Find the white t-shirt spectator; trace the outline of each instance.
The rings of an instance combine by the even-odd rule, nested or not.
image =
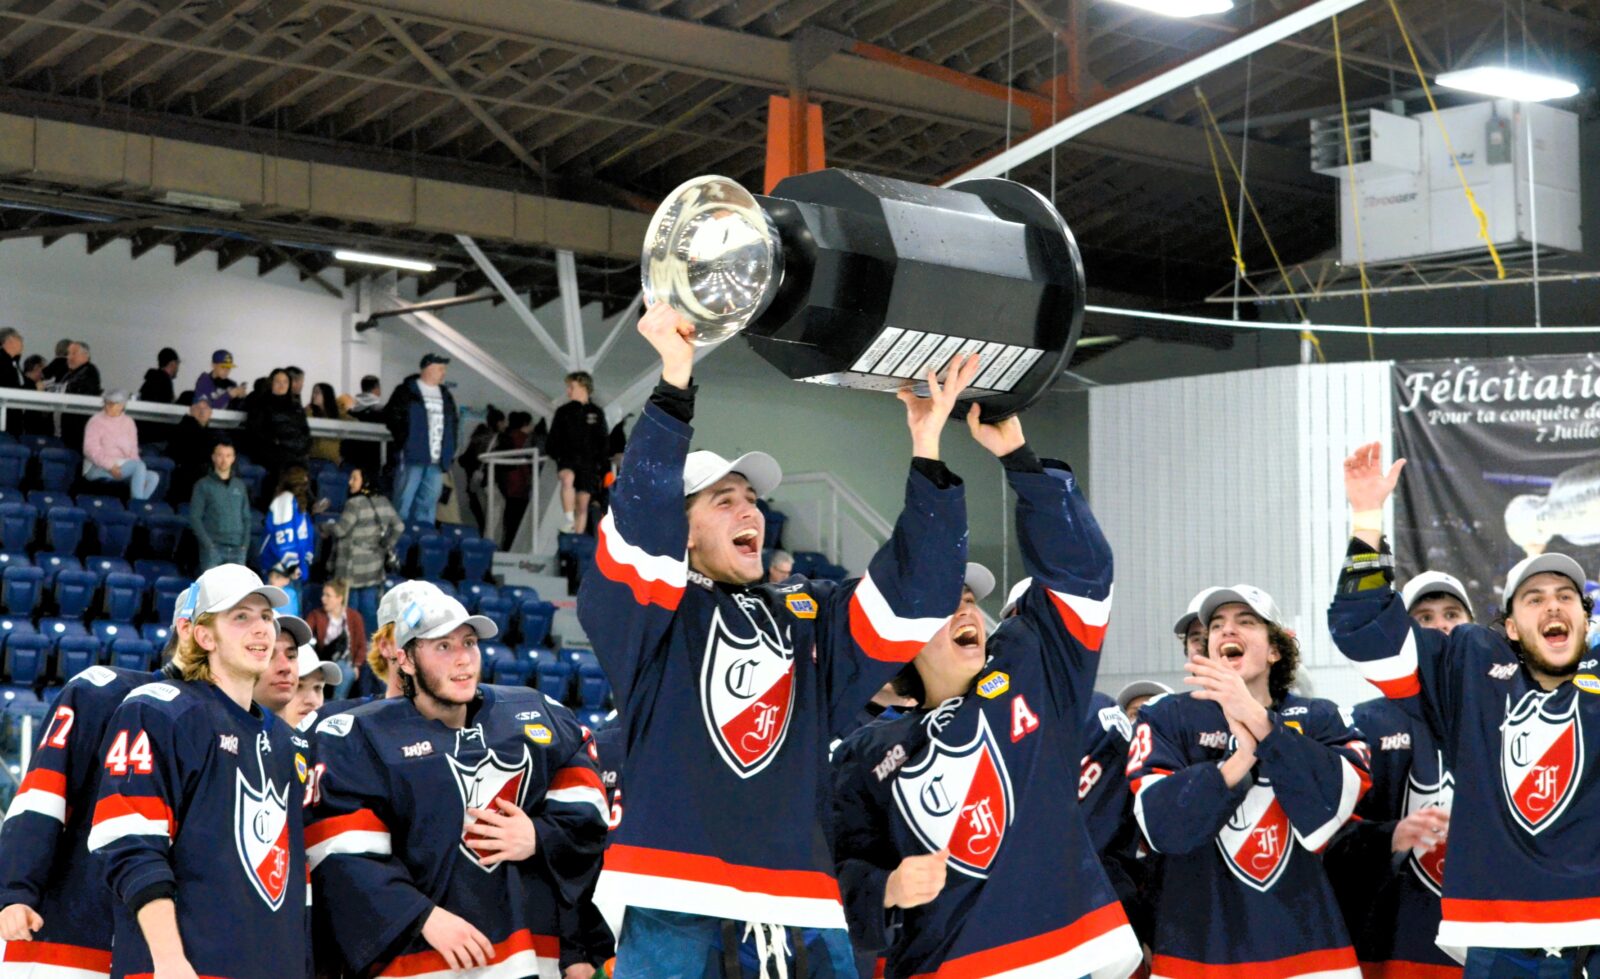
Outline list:
[[[426,384],[418,379],[417,384],[423,400],[428,420],[428,435],[431,462],[438,463],[441,459],[445,421],[444,416],[444,403],[439,386]]]

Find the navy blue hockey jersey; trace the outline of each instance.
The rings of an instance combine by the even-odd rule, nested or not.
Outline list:
[[[1392,839],[1397,822],[1427,807],[1452,808],[1454,781],[1430,732],[1391,701],[1382,698],[1357,705],[1352,718],[1371,749],[1372,787],[1357,806],[1355,819],[1342,828],[1328,848],[1326,864],[1342,905],[1366,979],[1449,979],[1461,976],[1461,969],[1435,942],[1441,916],[1440,901],[1447,846],[1446,841],[1424,852],[1392,853]]]
[[[1444,882],[1439,945],[1458,956],[1468,948],[1539,948],[1593,945],[1600,937],[1600,823],[1600,781],[1593,762],[1600,750],[1600,679],[1593,668],[1547,693],[1523,666],[1509,643],[1500,634],[1476,625],[1459,626],[1447,634],[1415,625],[1394,589],[1384,586],[1335,598],[1328,616],[1335,642],[1367,679],[1425,724],[1435,736],[1454,781],[1455,812],[1473,815],[1451,823],[1449,869]]]
[[[1135,816],[1150,849],[1158,853],[1152,976],[1185,979],[1192,977],[1359,977],[1358,965],[1319,854],[1352,813],[1368,782],[1367,747],[1332,702],[1290,695],[1269,710],[1273,729],[1259,744],[1253,773],[1230,789],[1218,768],[1235,747],[1221,706],[1184,694],[1160,696],[1142,706],[1129,753],[1128,773],[1135,793]]]
[[[473,973],[480,979],[559,978],[560,905],[574,905],[598,868],[606,831],[604,798],[583,731],[569,710],[531,689],[483,685],[460,731],[422,717],[408,698],[377,701],[319,721],[315,733],[320,779],[306,836],[319,916],[329,908],[327,926],[349,971],[383,976],[444,977],[452,974],[446,962],[420,935],[421,919],[437,905],[464,918],[485,935],[496,948],[492,964]],[[538,838],[536,853],[525,861],[481,863],[473,846],[469,808],[486,808],[498,797],[517,805],[532,818]]]
[[[860,729],[835,750],[834,826],[840,879],[845,891],[853,941],[859,951],[888,947],[885,974],[892,979],[1027,974],[1124,978],[1140,960],[1140,948],[1090,839],[1079,805],[1085,720],[1111,604],[1112,552],[1065,467],[1039,472],[1008,472],[1019,497],[1017,523],[1024,559],[1034,584],[988,643],[989,659],[968,694]],[[949,849],[945,889],[929,904],[886,914],[883,905],[887,877],[904,857],[934,852]]]
[[[111,893],[105,886],[104,873],[86,849],[102,769],[100,747],[108,722],[128,692],[152,679],[151,673],[93,665],[70,679],[51,706],[42,736],[0,829],[0,908],[19,903],[36,910],[45,923],[31,941],[5,943],[0,959],[0,978],[28,974],[35,965],[74,971],[61,974],[86,977],[107,975],[111,965]]]
[[[1079,767],[1078,799],[1090,837],[1096,851],[1104,855],[1115,850],[1129,849],[1135,841],[1132,837],[1132,799],[1126,775],[1128,747],[1133,733],[1132,724],[1113,698],[1095,691],[1089,699],[1088,716],[1083,727],[1081,746],[1082,756]]]
[[[691,429],[651,403],[636,424],[607,515],[600,522],[595,572],[584,575],[577,610],[615,690],[627,744],[627,815],[614,835],[596,893],[602,907],[633,905],[732,919],[806,927],[843,928],[844,918],[825,829],[828,742],[848,729],[856,712],[920,650],[958,607],[967,558],[964,493],[958,484],[940,488],[913,465],[903,509],[890,540],[873,556],[865,577],[844,583],[793,578],[780,585],[724,586],[689,571],[682,476]]]
[[[257,706],[243,710],[212,683],[172,680],[148,683],[133,690],[112,715],[101,752],[103,768],[88,846],[97,855],[116,899],[112,975],[137,976],[153,972],[149,951],[128,903],[158,884],[175,885],[177,922],[187,959],[200,976],[234,979],[279,979],[306,974],[308,959],[306,922],[307,888],[300,801],[305,770],[285,724]],[[250,954],[240,954],[241,939],[248,940]]]

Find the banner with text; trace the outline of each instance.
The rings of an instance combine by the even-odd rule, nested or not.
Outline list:
[[[1396,493],[1395,545],[1399,581],[1427,568],[1451,573],[1467,584],[1479,621],[1488,622],[1497,611],[1506,571],[1526,555],[1550,549],[1574,556],[1593,579],[1600,576],[1600,354],[1397,362],[1393,368],[1396,454],[1409,459]]]

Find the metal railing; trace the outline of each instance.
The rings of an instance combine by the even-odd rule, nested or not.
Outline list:
[[[792,550],[818,550],[831,562],[843,566],[853,575],[864,573],[868,561],[877,548],[892,535],[893,524],[842,481],[830,472],[805,472],[786,475],[772,503],[788,517],[786,532]],[[808,534],[807,542],[815,546],[803,547],[793,542]]]
[[[524,518],[532,522],[529,535],[529,557],[533,557],[537,545],[541,506],[540,467],[541,453],[532,446],[523,448],[499,450],[481,453],[479,459],[486,468],[485,487],[485,533],[494,533],[496,542],[504,540],[503,530],[496,519],[496,504],[499,492],[496,476],[498,465],[530,467],[530,484],[531,498]]]

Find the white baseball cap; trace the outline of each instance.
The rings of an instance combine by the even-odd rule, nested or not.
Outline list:
[[[1208,587],[1195,594],[1191,599],[1183,616],[1178,619],[1173,628],[1174,634],[1180,637],[1185,637],[1191,623],[1200,618],[1200,610],[1203,602],[1210,593],[1217,589],[1213,587]]]
[[[195,607],[196,591],[194,583],[190,585],[180,592],[175,600],[170,630],[175,632],[180,621],[192,620],[195,615]]]
[[[432,594],[420,594],[400,610],[395,622],[395,642],[400,648],[417,638],[438,638],[446,635],[463,625],[470,626],[480,639],[494,638],[498,631],[496,624],[488,617],[470,614],[458,600],[435,588]]]
[[[1260,588],[1246,584],[1238,584],[1230,587],[1209,589],[1201,600],[1198,615],[1201,622],[1208,624],[1215,611],[1223,605],[1238,603],[1246,604],[1257,616],[1270,623],[1281,626],[1281,614],[1273,598]]]
[[[1540,573],[1555,573],[1569,578],[1581,592],[1586,580],[1586,575],[1577,561],[1567,555],[1556,553],[1544,553],[1528,557],[1517,563],[1508,573],[1503,595],[1503,604],[1508,610],[1519,587],[1528,579]]]
[[[321,670],[324,684],[339,685],[343,679],[343,671],[339,664],[321,659],[313,645],[307,643],[300,646],[297,659],[298,674],[302,680],[314,672]]]
[[[396,585],[384,594],[378,606],[377,617],[378,629],[396,622],[402,609],[412,602],[427,594],[443,594],[436,585],[424,580],[408,580]]]
[[[287,633],[293,641],[296,647],[303,647],[312,641],[312,631],[308,623],[304,620],[297,616],[281,613],[275,613],[275,619],[280,633]]]
[[[287,604],[288,596],[281,588],[264,584],[254,571],[240,564],[223,564],[206,571],[194,584],[193,610],[195,615],[221,612],[233,608],[252,595],[261,595],[274,610]]]
[[[975,599],[980,602],[994,591],[996,580],[994,574],[986,567],[979,563],[969,562],[966,567],[964,578],[964,585],[972,591]]]
[[[1402,589],[1401,595],[1403,603],[1408,611],[1422,597],[1440,593],[1452,596],[1463,604],[1470,618],[1475,616],[1472,604],[1462,583],[1452,575],[1440,571],[1426,570],[1411,578]]]
[[[774,458],[766,453],[758,451],[748,452],[730,461],[713,452],[700,450],[689,453],[685,461],[683,481],[685,497],[700,492],[730,473],[737,473],[745,477],[759,497],[766,496],[778,487],[782,480],[782,470]]]
[[[1115,699],[1118,707],[1125,711],[1130,702],[1139,697],[1151,697],[1174,693],[1171,687],[1159,682],[1151,680],[1140,680],[1129,683],[1120,690]]]
[[[1015,583],[1009,591],[999,616],[1003,619],[1009,616],[1021,598],[1032,585],[1032,577],[1024,577]]]

